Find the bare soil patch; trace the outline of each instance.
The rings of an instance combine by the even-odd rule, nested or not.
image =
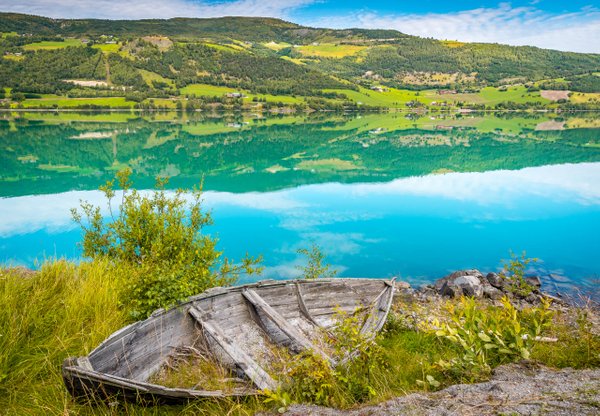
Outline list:
[[[173,43],[169,38],[162,36],[146,36],[142,38],[143,40],[152,44],[156,46],[161,50],[166,50],[170,48],[173,44]]]
[[[560,122],[558,121],[550,120],[538,124],[535,129],[537,131],[547,131],[564,130],[565,124],[564,120]]]
[[[558,101],[563,99],[568,101],[569,97],[570,91],[558,90],[542,90],[541,92],[540,90],[541,97],[552,101]]]
[[[91,80],[64,80],[64,81],[75,85],[87,87],[107,87],[108,85],[109,84],[105,81]]]

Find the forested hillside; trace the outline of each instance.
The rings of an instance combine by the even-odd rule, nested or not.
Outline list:
[[[491,103],[507,102],[515,105],[538,106],[561,100],[580,107],[597,105],[600,91],[600,55],[569,53],[530,47],[515,47],[493,44],[474,44],[419,38],[391,30],[338,30],[309,28],[275,19],[235,17],[208,19],[184,19],[125,21],[99,20],[67,20],[6,13],[0,15],[0,54],[0,100],[19,102],[35,99],[47,99],[38,106],[63,106],[59,98],[79,99],[105,97],[104,101],[81,101],[74,105],[95,107],[118,101],[108,99],[118,97],[124,107],[155,105],[158,98],[166,107],[185,106],[194,108],[209,104],[245,105],[234,100],[249,96],[254,101],[313,108],[358,106],[395,107],[428,105],[442,99],[420,100],[417,95],[403,94],[395,90],[426,91],[468,95],[447,100],[447,105],[491,105],[486,98],[471,96],[486,87],[495,87],[501,92],[514,85],[525,86],[526,92],[517,97],[503,97]],[[542,95],[530,95],[542,89],[579,92],[577,100],[558,94],[547,99]],[[398,97],[376,96],[390,91]],[[229,88],[220,90],[209,86]]]

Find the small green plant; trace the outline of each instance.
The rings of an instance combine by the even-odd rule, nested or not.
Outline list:
[[[311,351],[306,351],[293,357],[290,368],[287,374],[289,378],[288,391],[296,401],[304,403],[312,403],[320,405],[333,406],[341,402],[335,373],[327,360]]]
[[[377,338],[360,332],[362,321],[368,317],[356,311],[353,315],[340,310],[336,314],[338,322],[332,331],[333,337],[331,341],[334,347],[335,355],[341,363],[336,370],[337,379],[341,382],[352,401],[361,403],[375,396],[376,392],[373,386],[374,380],[374,371],[383,364],[383,352]]]
[[[170,307],[190,296],[201,292],[211,287],[228,285],[234,282],[240,272],[252,273],[258,270],[256,266],[260,259],[245,258],[239,265],[221,259],[222,255],[216,248],[217,240],[201,233],[204,227],[212,224],[211,215],[202,211],[200,190],[191,191],[177,190],[171,194],[166,191],[167,180],[158,178],[156,184],[157,192],[143,193],[132,188],[131,171],[127,169],[117,174],[118,187],[122,189],[120,204],[116,210],[112,203],[117,195],[114,179],[100,188],[106,198],[110,217],[105,220],[100,207],[81,201],[81,212],[72,208],[72,217],[83,229],[83,255],[94,259],[104,257],[111,260],[128,278],[124,280],[124,287],[122,299],[134,318],[143,318],[156,309]]]
[[[290,395],[285,391],[279,388],[275,391],[266,390],[263,392],[266,398],[263,403],[277,406],[277,412],[283,414],[292,403]]]
[[[503,270],[500,275],[508,284],[508,288],[512,293],[521,297],[526,297],[532,293],[535,288],[530,284],[529,284],[525,278],[525,272],[529,264],[538,262],[537,258],[526,258],[526,252],[523,252],[520,257],[516,255],[511,251],[511,259],[506,262],[503,262]]]
[[[325,262],[325,255],[317,244],[312,243],[310,249],[304,248],[298,249],[296,253],[306,256],[307,260],[307,265],[298,268],[302,271],[302,277],[306,279],[329,278],[337,276],[337,270],[332,269],[331,265]]]
[[[435,377],[429,374],[426,374],[424,378],[421,380],[416,380],[417,384],[427,390],[434,390],[440,387],[441,383],[435,379]]]
[[[565,367],[578,368],[600,367],[600,337],[595,330],[593,322],[594,317],[593,306],[589,304],[581,307],[573,308],[556,315],[552,326],[547,335],[557,341],[553,342],[541,342],[536,344],[532,352],[532,358],[540,361],[550,366],[561,368]]]
[[[550,303],[544,300],[540,307],[517,310],[506,296],[501,300],[502,304],[501,308],[478,304],[475,299],[463,297],[458,304],[448,303],[447,308],[449,320],[443,323],[436,319],[429,323],[423,324],[423,328],[434,333],[438,337],[455,345],[459,351],[459,357],[449,361],[441,360],[437,363],[442,369],[454,374],[460,378],[466,377],[473,380],[489,373],[491,369],[497,365],[519,359],[529,359],[534,340],[542,334],[551,324],[553,313],[549,308]]]
[[[290,358],[291,364],[287,372],[286,390],[295,401],[321,405],[342,407],[363,402],[376,396],[377,392],[374,386],[375,379],[374,372],[383,366],[383,350],[375,338],[360,333],[361,324],[366,317],[361,307],[354,313],[350,314],[340,310],[335,313],[337,323],[330,333],[324,335],[328,345],[327,349],[330,356],[338,365],[334,368],[328,360],[313,351],[307,351]]]

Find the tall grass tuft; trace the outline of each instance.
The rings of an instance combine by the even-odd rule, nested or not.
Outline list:
[[[65,356],[86,354],[110,334],[125,324],[127,317],[118,305],[119,279],[106,261],[99,260],[78,265],[64,261],[49,262],[44,264],[39,272],[25,274],[18,269],[0,269],[0,408],[10,414],[56,414],[63,413],[68,406],[69,398],[63,386],[60,373],[60,366]]]

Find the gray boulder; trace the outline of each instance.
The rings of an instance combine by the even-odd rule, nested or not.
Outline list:
[[[486,280],[489,284],[495,288],[503,290],[505,284],[505,280],[499,274],[495,273],[491,272],[493,273],[488,273],[486,276]]]
[[[531,286],[535,289],[540,289],[542,284],[541,280],[539,276],[530,276],[525,278],[525,282]]]
[[[483,287],[483,295],[484,297],[489,299],[496,300],[500,299],[504,296],[504,292],[501,290],[489,284],[484,284]]]
[[[477,270],[461,270],[453,273],[435,282],[434,286],[442,296],[456,297],[462,295],[480,297],[483,293],[483,286],[484,276]]]

